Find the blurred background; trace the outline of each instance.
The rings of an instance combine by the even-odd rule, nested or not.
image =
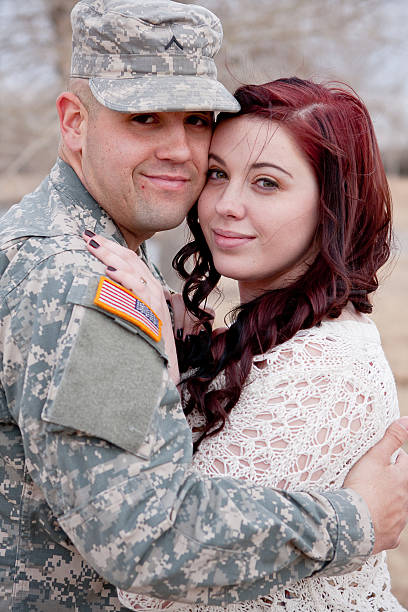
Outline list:
[[[394,199],[396,246],[393,262],[383,273],[383,282],[376,296],[374,317],[380,329],[385,350],[396,377],[402,413],[408,415],[408,327],[405,310],[408,293],[408,134],[408,40],[406,26],[408,22],[408,1],[403,0],[202,0],[198,3],[217,13],[224,25],[224,45],[217,62],[220,79],[232,91],[242,83],[260,83],[280,77],[294,75],[326,81],[341,81],[350,84],[365,101],[373,118]],[[54,99],[65,86],[69,68],[71,38],[69,14],[77,0],[0,0],[0,213],[39,183],[54,163],[58,141],[58,128]],[[185,229],[180,228],[152,238],[148,247],[172,286],[179,286],[170,266],[172,257],[186,238]],[[400,549],[388,553],[394,592],[404,606],[408,606],[408,530],[405,530]],[[219,323],[237,298],[235,284],[227,281],[223,286],[224,299],[217,302]]]

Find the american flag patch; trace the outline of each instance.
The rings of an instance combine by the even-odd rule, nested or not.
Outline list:
[[[95,305],[132,323],[139,327],[147,334],[156,341],[159,341],[161,337],[161,321],[153,311],[141,300],[134,294],[119,284],[104,276],[103,275],[100,279],[94,301]]]

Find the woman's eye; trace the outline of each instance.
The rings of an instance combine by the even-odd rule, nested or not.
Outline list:
[[[217,180],[221,180],[226,178],[226,174],[224,171],[217,169],[209,169],[207,175],[208,179],[216,181]]]
[[[257,185],[263,189],[273,190],[279,188],[279,184],[274,180],[269,178],[263,177],[261,178],[260,178],[255,181],[256,185]]]
[[[155,119],[154,115],[150,114],[139,114],[132,117],[132,121],[137,123],[144,124],[149,124],[154,123]]]

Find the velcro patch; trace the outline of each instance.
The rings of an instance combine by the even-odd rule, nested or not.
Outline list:
[[[152,309],[129,290],[105,276],[101,276],[94,300],[94,304],[99,307],[134,324],[156,341],[160,341],[162,322]]]

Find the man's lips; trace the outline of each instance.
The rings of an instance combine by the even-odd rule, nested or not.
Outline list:
[[[147,174],[143,174],[143,178],[147,179],[154,185],[160,188],[165,189],[175,190],[185,187],[186,183],[190,181],[190,177],[188,177],[181,175],[159,174],[155,174],[151,175]]]
[[[212,231],[214,239],[215,244],[220,248],[234,248],[238,246],[241,246],[253,240],[255,237],[251,235],[244,234],[237,232],[233,232],[221,229],[213,229]]]

